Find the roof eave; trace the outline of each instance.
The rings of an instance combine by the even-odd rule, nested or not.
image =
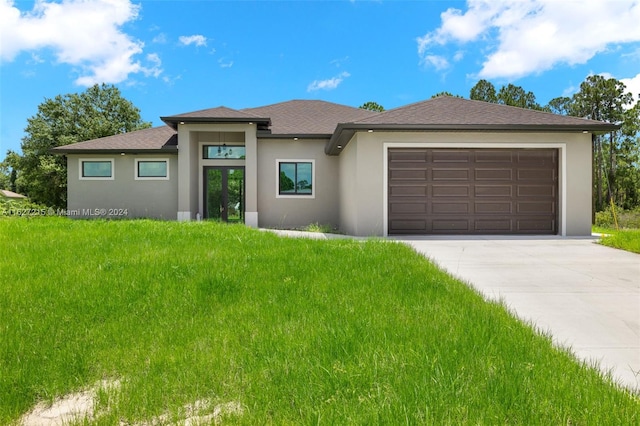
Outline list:
[[[165,147],[158,149],[92,149],[65,149],[53,148],[49,150],[50,153],[63,155],[74,154],[80,154],[84,155],[91,154],[137,154],[141,153],[146,154],[177,154],[179,149],[175,146],[170,147]]]
[[[311,133],[313,134],[305,133],[281,133],[275,134],[268,132],[258,132],[256,136],[260,139],[330,139],[335,133]]]
[[[339,123],[325,148],[326,155],[339,155],[340,153],[348,143],[356,132],[361,131],[400,131],[404,132],[419,131],[482,131],[507,132],[511,131],[528,132],[573,132],[604,133],[620,129],[620,125],[605,123],[592,123],[564,125],[555,125],[511,124],[507,125],[503,124],[470,124],[462,125],[440,124],[374,124],[352,123]]]
[[[258,117],[254,118],[244,117],[181,117],[172,116],[168,117],[160,117],[161,120],[176,131],[179,124],[192,124],[213,123],[217,124],[226,123],[238,124],[236,123],[264,123],[270,126],[271,122],[270,118],[266,118]]]

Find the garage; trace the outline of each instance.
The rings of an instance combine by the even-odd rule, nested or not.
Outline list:
[[[558,233],[558,149],[530,149],[392,148],[388,149],[388,234],[532,234],[553,235]]]

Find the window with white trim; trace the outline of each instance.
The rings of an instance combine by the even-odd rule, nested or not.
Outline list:
[[[169,159],[135,159],[135,180],[169,180]]]
[[[114,159],[81,159],[79,162],[79,176],[80,180],[114,180]]]
[[[314,197],[314,160],[277,160],[277,169],[278,173],[277,180],[277,197],[305,197],[310,198]]]

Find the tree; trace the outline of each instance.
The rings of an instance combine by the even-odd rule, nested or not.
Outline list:
[[[471,89],[470,94],[470,99],[493,103],[497,103],[498,101],[496,90],[493,84],[486,80],[482,79]]]
[[[55,207],[66,207],[66,161],[63,156],[50,154],[49,150],[54,147],[132,131],[150,127],[151,123],[142,121],[139,109],[122,97],[120,91],[114,85],[94,85],[81,94],[58,95],[53,99],[47,99],[38,106],[38,113],[27,120],[26,135],[22,140],[22,156],[15,155],[10,162],[11,167],[17,171],[16,185],[18,190],[31,198],[34,202]]]
[[[10,186],[10,181],[12,172],[10,167],[6,161],[2,161],[1,163],[0,161],[0,189],[5,189],[12,190]],[[15,179],[14,177],[14,181],[15,183]]]
[[[490,82],[484,79],[479,81],[470,91],[470,99],[524,108],[538,110],[548,110],[548,108],[543,108],[536,102],[536,98],[533,92],[524,90],[521,86],[517,86],[510,84],[501,87],[497,93],[494,85]]]
[[[464,98],[462,96],[458,95],[454,95],[450,92],[446,91],[441,91],[443,92],[439,92],[431,96],[431,100],[432,99],[445,96],[460,98]]]
[[[369,101],[370,102],[366,102],[358,108],[363,109],[377,112],[381,112],[385,111],[384,107],[375,102]]]
[[[572,115],[573,102],[571,97],[557,97],[550,100],[546,108],[550,112],[557,114],[564,115]]]
[[[637,159],[634,167],[633,155],[637,155],[638,137],[638,106],[629,108],[633,102],[632,93],[626,92],[625,84],[613,78],[606,78],[600,75],[591,75],[580,86],[580,91],[573,96],[570,110],[573,115],[589,119],[621,124],[622,128],[604,135],[592,135],[593,149],[594,211],[602,211],[610,199],[619,204],[621,200],[627,198],[626,194],[621,194],[618,184],[618,178],[621,174],[627,174],[629,167],[637,169]],[[620,165],[626,170],[621,172]]]
[[[537,110],[541,110],[542,108],[536,101],[535,95],[530,91],[526,91],[520,86],[516,86],[512,84],[508,84],[507,86],[503,86],[499,91],[497,95],[498,103],[517,107]]]

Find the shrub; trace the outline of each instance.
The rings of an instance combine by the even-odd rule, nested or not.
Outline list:
[[[617,222],[619,228],[636,228],[640,229],[640,206],[632,210],[624,210],[616,206],[615,211]],[[597,227],[608,228],[616,228],[616,222],[613,215],[612,209],[610,207],[606,210],[596,213],[595,224]]]

